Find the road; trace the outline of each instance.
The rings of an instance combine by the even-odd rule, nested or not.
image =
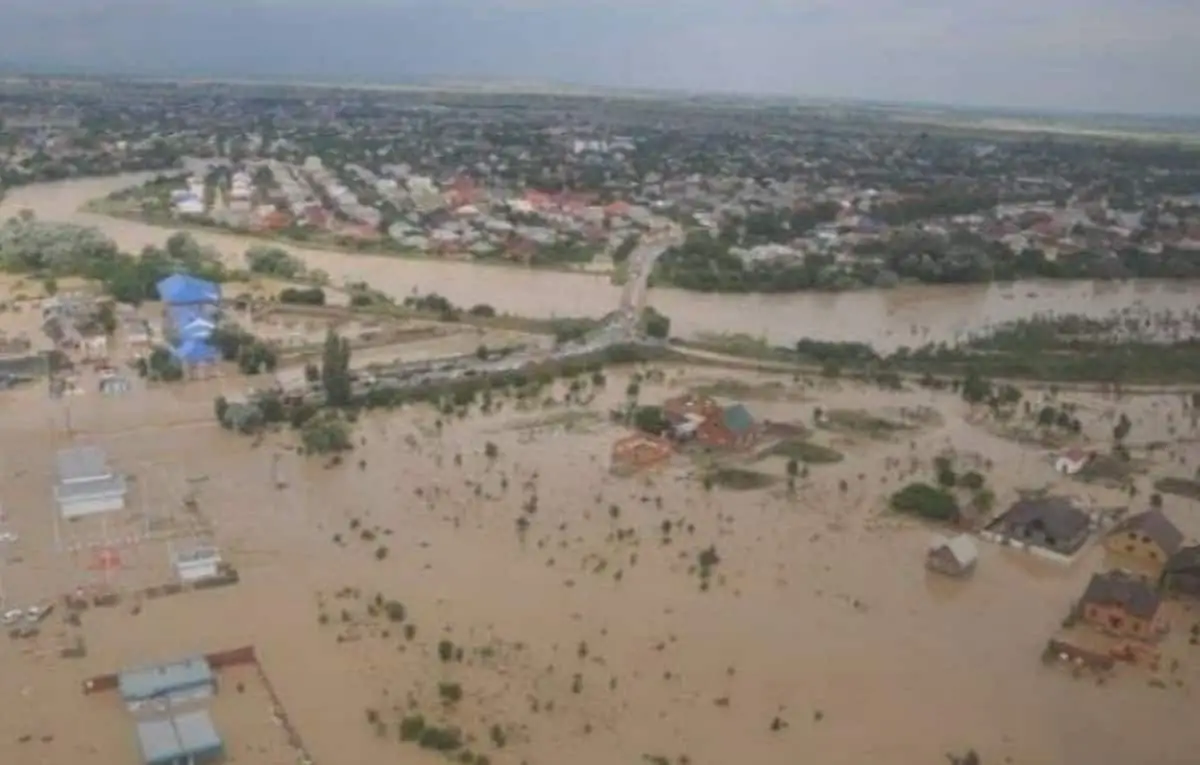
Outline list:
[[[658,258],[670,247],[682,244],[684,237],[682,229],[672,222],[661,220],[655,223],[630,255],[627,281],[617,308],[603,324],[579,340],[561,344],[550,350],[540,349],[521,350],[499,358],[481,359],[472,354],[434,360],[398,364],[390,368],[385,378],[375,380],[370,384],[392,388],[405,388],[452,382],[469,377],[496,375],[515,371],[534,364],[593,355],[613,346],[634,343],[656,345],[662,342],[645,338],[640,329],[641,315],[646,303],[650,275]]]

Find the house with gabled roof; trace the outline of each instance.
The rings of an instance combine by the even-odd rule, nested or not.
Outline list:
[[[1200,545],[1193,545],[1180,548],[1169,557],[1162,570],[1159,582],[1161,591],[1171,594],[1200,598]]]
[[[1117,524],[1105,537],[1104,546],[1112,554],[1134,558],[1142,562],[1157,566],[1161,566],[1180,549],[1184,540],[1184,535],[1160,509],[1155,508],[1132,516]]]
[[[1124,571],[1114,570],[1093,576],[1078,604],[1078,612],[1081,619],[1094,628],[1107,634],[1153,641],[1167,630],[1166,622],[1161,613],[1161,598],[1157,590],[1141,577]]]

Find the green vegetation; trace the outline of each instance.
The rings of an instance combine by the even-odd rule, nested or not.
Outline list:
[[[350,426],[340,414],[332,410],[325,410],[308,419],[301,427],[301,440],[306,454],[321,455],[335,454],[353,449]]]
[[[171,234],[163,248],[148,246],[137,256],[120,252],[114,243],[95,229],[71,224],[44,222],[30,216],[18,216],[0,224],[0,270],[12,273],[30,274],[41,279],[76,276],[99,282],[104,292],[118,301],[135,305],[157,298],[156,283],[173,273],[186,272],[213,282],[222,282],[245,278],[245,274],[229,271],[224,268],[216,251],[199,245],[191,235],[186,233]]]
[[[284,304],[321,306],[326,304],[326,295],[322,288],[316,286],[307,288],[288,287],[279,292],[279,301]]]
[[[884,438],[889,437],[899,432],[911,429],[908,425],[876,416],[868,412],[860,410],[835,409],[824,412],[817,422],[818,426],[831,430],[877,438]]]
[[[339,336],[334,330],[330,329],[327,333],[324,343],[320,373],[321,386],[325,394],[325,402],[328,406],[341,407],[348,405],[352,397],[352,382],[350,370],[351,348],[348,340]]]
[[[1177,477],[1164,477],[1155,482],[1154,487],[1160,493],[1173,495],[1200,502],[1200,480],[1189,479]]]
[[[264,275],[285,280],[299,280],[306,276],[306,268],[303,261],[279,247],[256,245],[249,248],[245,254],[248,269],[251,273]]]
[[[637,429],[649,434],[659,436],[670,430],[670,423],[665,416],[661,406],[636,406],[631,413],[631,422]]]
[[[764,361],[817,367],[833,378],[847,373],[868,381],[878,381],[881,374],[916,376],[923,385],[942,386],[939,378],[950,378],[970,402],[1002,407],[1020,392],[1007,385],[995,386],[989,380],[1003,379],[1120,385],[1124,384],[1200,383],[1200,339],[1193,337],[1200,315],[1128,315],[1100,320],[1077,316],[1027,319],[1002,325],[956,346],[939,343],[882,355],[863,343],[833,343],[803,339],[790,349],[743,335],[708,337],[681,345]]]
[[[961,512],[954,495],[944,488],[938,488],[925,483],[915,482],[909,484],[893,494],[889,503],[892,509],[899,513],[914,515],[929,520],[941,522],[956,522]]]
[[[771,457],[780,457],[806,464],[829,464],[839,462],[843,459],[843,454],[834,449],[811,442],[802,438],[792,438],[783,440],[759,452],[757,456],[760,459]]]
[[[736,467],[718,466],[705,473],[703,479],[706,486],[716,486],[722,488],[739,491],[745,491],[763,489],[775,483],[775,477],[768,474]]]

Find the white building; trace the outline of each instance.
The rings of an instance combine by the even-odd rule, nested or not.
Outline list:
[[[217,548],[212,546],[202,546],[176,552],[172,556],[172,564],[178,577],[182,582],[189,583],[216,577],[222,560]]]
[[[94,514],[124,510],[127,491],[125,476],[112,473],[104,452],[97,446],[84,446],[59,451],[56,456],[56,480],[54,495],[62,517],[69,520]]]

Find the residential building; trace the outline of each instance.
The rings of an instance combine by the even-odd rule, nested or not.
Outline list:
[[[1160,588],[1162,592],[1177,595],[1200,598],[1200,544],[1181,548],[1171,555],[1164,565],[1160,579]]]
[[[1041,549],[1062,556],[1071,556],[1084,546],[1093,525],[1090,516],[1067,499],[1055,497],[1021,499],[987,526],[986,532],[1000,542]]]
[[[196,710],[187,713],[137,721],[136,728],[139,746],[144,765],[205,765],[222,759],[224,755],[224,746],[207,710]]]
[[[106,454],[97,446],[83,446],[60,450],[56,456],[56,482],[54,488],[54,495],[62,517],[69,520],[100,513],[124,510],[127,490],[125,477],[114,473],[108,466]]]
[[[974,572],[978,558],[978,549],[969,535],[962,534],[950,539],[940,535],[935,536],[928,549],[926,557],[926,565],[928,569],[954,577],[965,577]]]
[[[194,657],[168,663],[143,667],[122,671],[118,676],[118,688],[123,700],[131,706],[157,699],[176,701],[207,698],[216,692],[216,680],[214,672],[204,657]]]
[[[1137,559],[1142,562],[1162,567],[1181,547],[1184,539],[1182,532],[1157,508],[1127,518],[1112,529],[1104,540],[1104,546],[1111,553]]]
[[[1161,599],[1157,591],[1141,577],[1122,571],[1109,571],[1092,577],[1078,605],[1079,616],[1086,623],[1102,632],[1120,637],[1130,637],[1142,640],[1153,640],[1166,631],[1167,626],[1160,613]]]
[[[757,440],[759,429],[753,417],[743,404],[735,404],[722,409],[719,415],[705,419],[696,430],[696,440],[706,446],[726,448],[747,448]]]

